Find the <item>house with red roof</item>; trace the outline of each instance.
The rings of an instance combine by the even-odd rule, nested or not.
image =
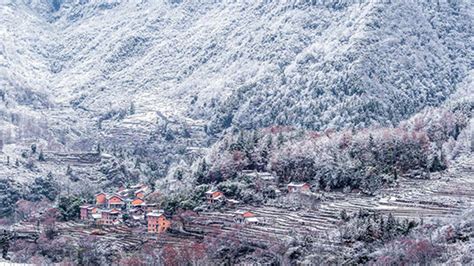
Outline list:
[[[289,193],[300,192],[306,192],[310,191],[310,185],[307,183],[292,183],[294,182],[287,184],[287,188]]]
[[[109,195],[107,198],[107,204],[109,209],[118,208],[116,209],[121,209],[125,207],[126,206],[126,202],[125,201],[121,196],[114,194],[113,195]]]
[[[224,194],[220,191],[214,189],[208,190],[210,191],[205,192],[206,200],[207,198],[208,202],[212,203],[217,201],[221,201],[225,199]]]

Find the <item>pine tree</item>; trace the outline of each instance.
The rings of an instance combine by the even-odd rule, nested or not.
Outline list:
[[[392,213],[389,213],[389,216],[388,216],[385,228],[385,232],[388,237],[391,238],[395,234],[397,227],[397,222],[393,216]]]
[[[32,144],[31,147],[32,154],[35,154],[37,149],[37,148],[36,144]]]
[[[69,175],[69,177],[72,173],[72,169],[70,165],[67,165],[66,175]]]
[[[129,113],[130,115],[134,115],[136,111],[135,109],[135,105],[133,101],[132,101],[129,108]]]
[[[42,149],[39,154],[38,159],[40,161],[45,161],[44,155]]]
[[[283,144],[285,140],[285,139],[282,133],[280,132],[279,131],[277,139],[277,143],[278,147],[281,147]]]
[[[381,238],[384,238],[385,234],[385,224],[383,216],[380,217],[379,225],[379,229],[381,236]]]
[[[345,209],[343,209],[340,214],[340,218],[344,221],[348,221],[349,219],[349,217]]]

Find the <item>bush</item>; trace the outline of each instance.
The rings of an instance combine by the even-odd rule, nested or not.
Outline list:
[[[28,200],[33,201],[40,201],[44,197],[52,201],[54,201],[59,194],[60,191],[58,183],[54,180],[53,176],[50,172],[46,178],[40,177],[35,178],[34,182],[29,186],[30,192],[27,197]]]
[[[83,203],[83,201],[81,198],[74,196],[64,196],[59,198],[58,207],[58,209],[61,215],[62,220],[67,221],[71,220],[76,219],[79,217],[80,213],[80,207]]]

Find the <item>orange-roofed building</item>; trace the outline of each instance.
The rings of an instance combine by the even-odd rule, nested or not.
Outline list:
[[[210,190],[205,193],[206,195],[206,197],[209,202],[213,202],[217,201],[224,200],[224,196],[222,192],[217,190]]]
[[[135,190],[134,195],[137,198],[144,199],[150,192],[149,186],[143,185],[138,188],[140,189]]]
[[[307,183],[290,183],[287,185],[288,191],[289,192],[291,193],[296,192],[305,192],[310,190],[310,185]]]
[[[246,218],[255,217],[255,214],[249,211],[239,210],[235,212],[235,220],[238,222],[243,222]]]
[[[247,211],[242,214],[242,216],[245,218],[252,217],[256,216],[252,213],[253,212]]]
[[[108,208],[116,208],[121,209],[126,203],[123,198],[117,195],[112,195],[107,198]]]
[[[135,192],[135,197],[140,199],[144,199],[145,197],[145,192],[141,190]]]
[[[107,206],[107,194],[102,192],[103,193],[99,193],[95,196],[96,200],[96,205],[99,206],[105,206],[103,207]]]
[[[141,206],[145,204],[145,201],[144,200],[140,198],[138,198],[134,199],[131,203],[131,204],[134,208],[135,207]]]
[[[171,221],[167,219],[165,215],[161,212],[157,211],[154,211],[147,214],[147,226],[148,224],[147,231],[150,233],[162,233],[167,231],[171,225]]]

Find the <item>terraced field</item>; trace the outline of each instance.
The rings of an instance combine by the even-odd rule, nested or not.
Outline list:
[[[383,189],[378,197],[369,197],[353,193],[344,194],[336,192],[330,193],[332,200],[324,200],[310,209],[294,211],[269,206],[249,207],[245,208],[256,214],[265,223],[261,225],[246,225],[238,229],[238,234],[248,239],[260,239],[264,240],[269,238],[286,239],[299,235],[319,235],[322,245],[330,245],[340,248],[339,243],[335,243],[326,238],[330,230],[335,230],[339,221],[340,211],[345,210],[349,213],[357,212],[361,209],[375,210],[385,213],[392,213],[395,217],[417,219],[421,218],[426,219],[449,219],[467,210],[474,208],[474,158],[466,157],[457,162],[446,172],[433,175],[427,180],[402,179],[396,186]],[[227,210],[222,212],[209,212],[201,213],[199,218],[194,222],[204,225],[218,221],[222,222],[222,229],[231,230],[237,227],[232,227],[234,210]]]
[[[215,239],[237,240],[252,245],[266,245],[275,240],[282,241],[290,240],[296,236],[310,236],[317,240],[317,245],[331,253],[345,253],[350,252],[351,248],[343,245],[333,238],[329,237],[332,230],[337,230],[340,212],[344,210],[349,213],[357,212],[361,209],[375,210],[391,214],[400,218],[448,219],[474,207],[474,158],[465,157],[454,164],[448,171],[434,175],[428,180],[401,179],[396,186],[384,188],[378,197],[369,197],[354,193],[345,194],[337,192],[328,193],[328,198],[309,208],[295,211],[269,206],[238,206],[234,209],[228,209],[221,211],[208,211],[200,213],[184,225],[186,231],[202,235],[208,241]],[[103,228],[105,234],[97,237],[99,247],[113,247],[117,249],[131,251],[139,248],[145,243],[150,242],[157,247],[171,246],[177,249],[188,247],[192,243],[200,243],[203,238],[177,233],[170,233],[155,235],[145,233],[144,228],[134,229],[124,226]],[[79,241],[92,233],[93,229],[81,223],[71,222],[58,224],[60,234],[71,236]],[[254,212],[262,223],[249,225],[239,224],[234,221],[234,213],[236,209],[244,209]],[[34,232],[38,229],[32,224],[18,224],[12,230],[25,232],[29,231]]]

